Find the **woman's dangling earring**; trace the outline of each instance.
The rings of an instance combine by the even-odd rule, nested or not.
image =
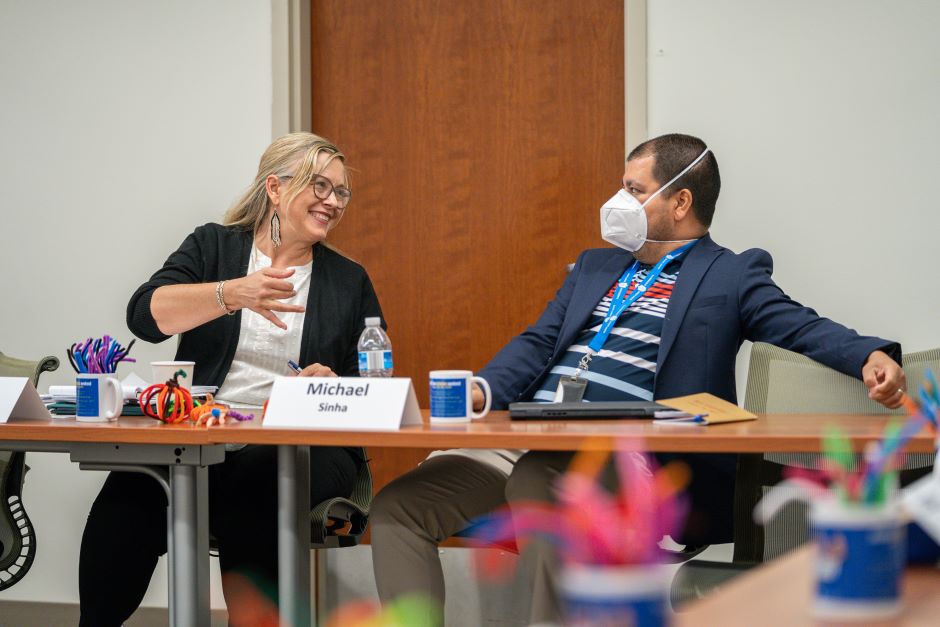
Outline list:
[[[277,207],[274,207],[270,225],[270,236],[275,249],[281,245],[280,228],[280,220],[277,211]]]

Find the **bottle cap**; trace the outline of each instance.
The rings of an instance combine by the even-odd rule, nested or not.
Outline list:
[[[365,320],[365,324],[368,328],[368,326],[381,326],[381,317],[366,317]]]

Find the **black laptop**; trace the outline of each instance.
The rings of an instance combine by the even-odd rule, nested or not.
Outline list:
[[[532,402],[517,402],[509,404],[509,415],[512,420],[587,419],[653,418],[656,412],[675,412],[672,408],[660,404],[653,401],[600,401],[596,402],[566,402],[554,403]]]

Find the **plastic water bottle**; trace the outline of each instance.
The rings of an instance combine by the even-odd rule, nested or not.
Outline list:
[[[365,327],[359,339],[358,347],[359,372],[361,377],[391,377],[393,372],[393,365],[391,343],[387,335],[381,326],[381,317],[367,317],[365,321]]]

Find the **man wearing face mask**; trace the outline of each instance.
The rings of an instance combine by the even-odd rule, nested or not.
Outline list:
[[[600,210],[602,237],[619,248],[585,250],[538,321],[508,343],[479,373],[492,387],[494,409],[505,409],[509,402],[529,400],[647,400],[707,392],[736,403],[734,361],[743,340],[763,341],[797,352],[865,382],[871,398],[892,409],[900,405],[905,385],[898,343],[859,335],[788,298],[771,279],[772,259],[767,252],[756,248],[737,254],[716,244],[708,234],[720,188],[717,159],[699,138],[673,133],[644,142],[628,155],[622,188]],[[384,603],[408,592],[423,592],[443,601],[444,589],[436,543],[465,528],[472,519],[505,503],[553,499],[552,482],[569,464],[572,453],[460,450],[441,452],[387,486],[377,497],[372,510],[374,564],[379,595]],[[658,455],[660,463],[680,457],[692,469],[691,512],[681,542],[696,545],[731,541],[735,456],[720,454]],[[557,620],[558,606],[553,587],[553,556],[542,544],[532,543],[525,556],[534,571],[531,622]],[[475,394],[475,404],[482,404],[482,395]]]

